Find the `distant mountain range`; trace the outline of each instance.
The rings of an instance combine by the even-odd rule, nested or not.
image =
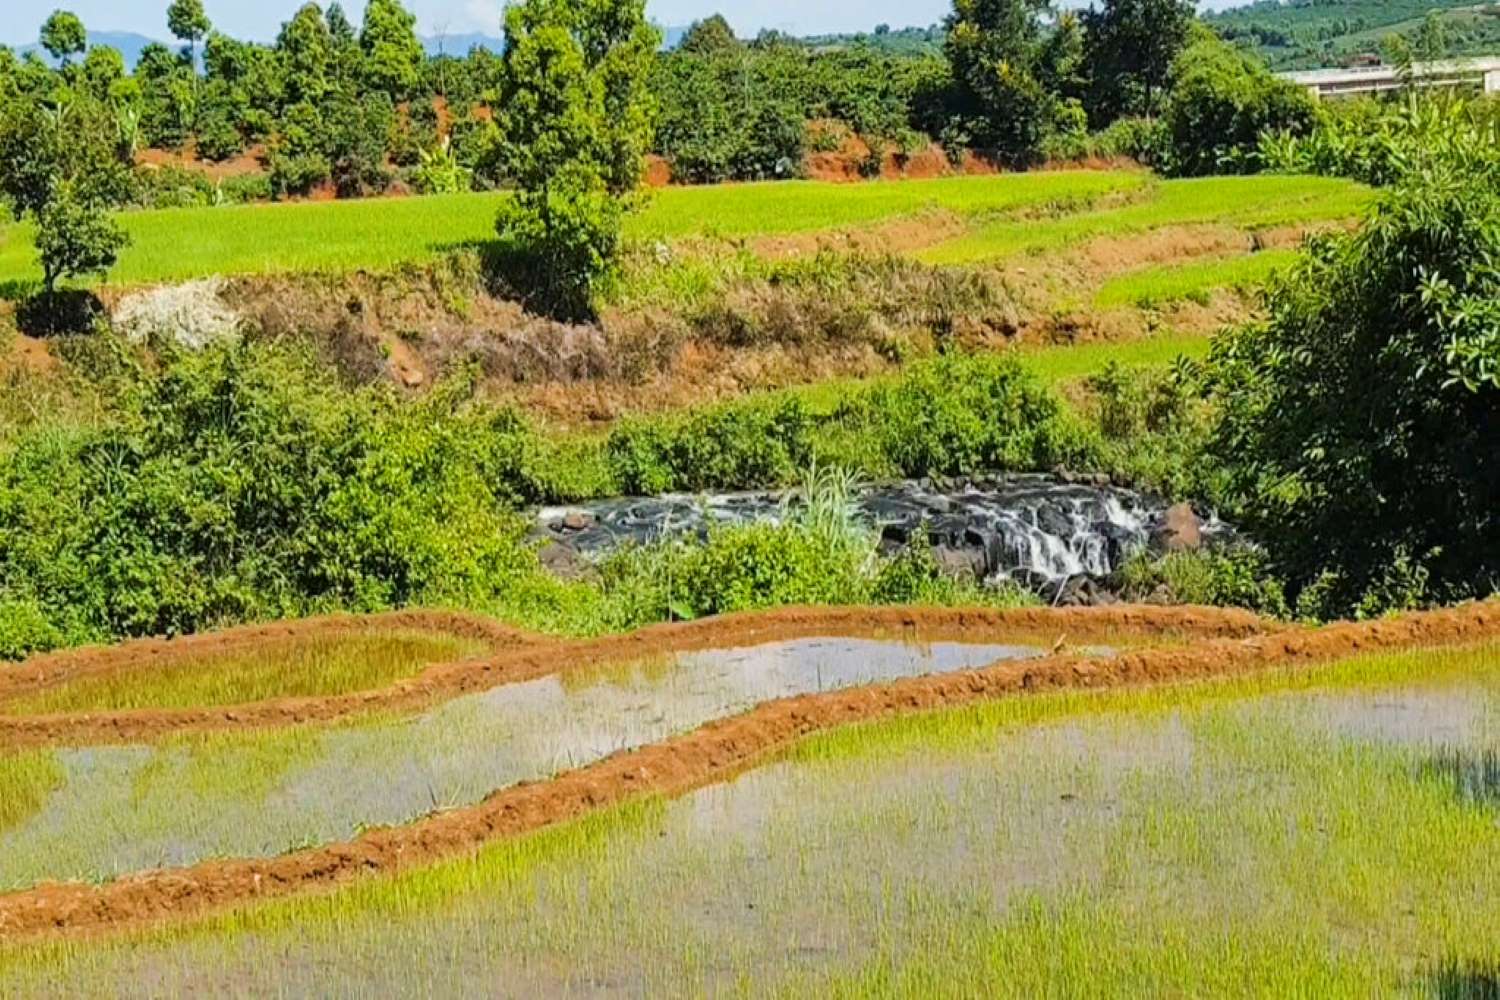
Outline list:
[[[133,69],[140,56],[141,51],[148,45],[160,41],[134,32],[90,31],[86,34],[89,47],[101,45],[110,46],[120,51],[128,67]],[[21,55],[34,52],[50,62],[50,59],[37,43],[17,47],[16,52]]]
[[[481,33],[457,33],[420,38],[425,49],[430,55],[444,54],[462,57],[475,47],[499,52],[503,46],[502,38]],[[120,51],[128,68],[133,70],[144,48],[152,43],[163,44],[175,49],[180,43],[164,41],[133,32],[103,31],[88,31],[87,38],[89,47],[101,45],[110,46]],[[663,27],[666,48],[671,48],[678,44],[688,29],[684,27]],[[17,47],[16,51],[20,56],[34,51],[43,58],[50,60],[37,43]]]

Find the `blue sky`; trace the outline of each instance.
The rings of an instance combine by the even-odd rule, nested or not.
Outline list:
[[[867,29],[883,21],[895,25],[928,24],[941,18],[952,5],[949,0],[689,0],[648,0],[650,15],[661,24],[682,25],[722,9],[738,31],[750,35],[764,26],[806,33]],[[7,0],[0,39],[11,44],[35,41],[37,27],[59,5],[78,14],[90,29],[132,31],[156,37],[166,37],[165,10],[169,0]],[[471,32],[498,33],[503,0],[406,0],[408,7],[418,14],[420,32],[428,34]],[[296,8],[298,0],[205,0],[205,7],[216,26],[237,37],[269,39]],[[365,0],[343,0],[345,7],[357,21]]]
[[[882,21],[897,26],[932,24],[951,8],[951,0],[648,0],[651,17],[664,25],[681,25],[722,10],[739,33],[748,35],[767,27],[802,34],[844,30],[867,30]],[[38,25],[59,5],[76,12],[91,30],[131,31],[166,39],[165,9],[169,0],[5,0],[7,12],[0,27],[0,41],[13,44],[35,41]],[[408,6],[418,14],[420,32],[428,35],[469,32],[498,33],[502,0],[407,0]],[[205,0],[205,7],[218,28],[240,38],[271,39],[282,21],[290,17],[300,0]],[[344,0],[345,7],[356,20],[365,0]],[[1222,6],[1228,0],[1217,0],[1212,6]]]

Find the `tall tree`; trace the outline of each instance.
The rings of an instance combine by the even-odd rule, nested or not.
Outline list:
[[[1042,43],[1042,19],[1050,10],[1049,0],[955,0],[954,9],[945,22],[948,34],[945,46],[959,100],[959,111],[977,146],[986,147],[1016,162],[1034,156],[1047,127],[1053,101],[1036,74]]]
[[[722,14],[715,14],[707,18],[695,22],[691,25],[679,44],[679,49],[684,52],[705,55],[736,49],[742,46],[732,28]]]
[[[500,152],[505,174],[516,182],[517,191],[496,219],[511,282],[538,307],[571,319],[590,313],[593,287],[615,267],[625,197],[638,186],[654,128],[655,107],[646,88],[661,35],[645,19],[644,0],[528,0],[508,10],[501,100],[504,142]]]
[[[397,101],[411,96],[416,87],[425,58],[425,53],[415,31],[415,16],[403,7],[399,0],[370,0],[366,8],[359,43],[365,57],[365,71],[369,84],[375,89],[384,91]]]
[[[196,71],[196,49],[198,41],[203,38],[210,32],[212,25],[205,12],[202,0],[174,0],[167,9],[168,26],[173,36],[188,44],[190,62]]]
[[[275,46],[282,59],[287,103],[292,104],[304,101],[315,102],[322,99],[329,90],[330,59],[332,43],[329,31],[321,10],[315,3],[309,2],[300,8],[291,20],[283,24]]]
[[[55,59],[65,66],[70,63],[72,57],[85,51],[87,43],[87,35],[82,21],[73,13],[62,10],[56,10],[45,21],[40,32],[40,41],[44,49]]]
[[[1083,15],[1086,43],[1086,60],[1092,78],[1087,105],[1094,123],[1102,125],[1126,115],[1154,115],[1159,111],[1174,60],[1187,45],[1195,16],[1193,0],[1103,0],[1103,8],[1090,7]]]
[[[36,247],[43,267],[45,288],[50,297],[59,278],[107,270],[128,240],[109,215],[110,209],[124,200],[130,179],[113,134],[107,107],[85,95],[56,109],[35,98],[15,102],[0,115],[0,192],[19,217],[33,219],[37,227]]]

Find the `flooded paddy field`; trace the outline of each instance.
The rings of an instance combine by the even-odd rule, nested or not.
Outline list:
[[[599,664],[458,697],[415,715],[380,714],[325,727],[299,726],[237,732],[186,734],[150,745],[66,747],[0,755],[0,787],[12,787],[14,805],[0,813],[0,892],[21,889],[46,881],[105,881],[142,870],[185,866],[215,858],[272,857],[306,846],[348,840],[366,828],[404,823],[435,811],[474,804],[497,789],[550,777],[632,748],[646,746],[778,699],[970,669],[1049,652],[1040,644],[811,638]],[[101,680],[126,684],[131,676],[117,673]]]
[[[1362,656],[1319,667],[1158,688],[1042,694],[851,726],[813,736],[753,771],[673,800],[645,799],[417,871],[125,936],[0,946],[0,980],[10,992],[130,995],[260,994],[380,995],[459,991],[499,995],[1147,995],[1184,990],[1197,994],[1489,996],[1500,964],[1500,643]]]
[[[213,708],[280,698],[335,696],[382,687],[415,675],[435,664],[462,660],[525,643],[531,637],[479,616],[441,612],[402,612],[364,617],[338,616],[212,632],[183,638],[139,640],[112,647],[82,649],[41,656],[0,671],[0,718],[65,714]]]

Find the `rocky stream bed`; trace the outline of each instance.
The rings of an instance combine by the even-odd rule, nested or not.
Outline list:
[[[1037,475],[1012,474],[956,479],[937,478],[876,484],[859,489],[855,502],[858,519],[879,533],[883,549],[894,552],[925,531],[940,565],[949,572],[972,576],[993,586],[1008,581],[1025,586],[1060,604],[1096,603],[1110,599],[1106,582],[1132,554],[1147,549],[1162,552],[1197,548],[1227,539],[1232,531],[1218,519],[1200,517],[1192,508],[1111,484],[1107,476]],[[623,546],[687,534],[704,536],[712,526],[781,520],[797,509],[800,499],[796,491],[621,498],[538,510],[534,535],[544,541],[543,561],[564,577],[588,574],[591,566]]]

